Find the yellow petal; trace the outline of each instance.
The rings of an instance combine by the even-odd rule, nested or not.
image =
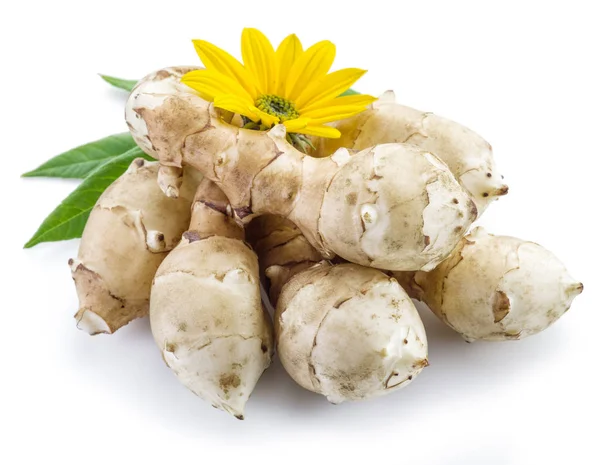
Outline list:
[[[337,97],[349,88],[362,76],[366,73],[366,70],[354,68],[346,68],[329,74],[309,84],[300,94],[295,101],[296,107],[301,110],[304,107],[320,101],[330,100]]]
[[[258,85],[258,90],[263,94],[270,94],[274,93],[277,80],[277,67],[274,49],[270,42],[264,34],[258,30],[253,28],[244,28],[242,35],[242,55],[245,67],[253,76]]]
[[[327,113],[337,111],[344,112],[348,109],[356,107],[362,107],[363,109],[373,102],[377,100],[374,96],[363,94],[340,97],[327,101],[320,101],[308,106],[302,107],[301,115],[313,118],[324,116],[323,112]]]
[[[322,41],[315,44],[301,54],[291,67],[285,86],[285,93],[284,97],[291,101],[295,100],[309,83],[322,77],[329,71],[335,57],[335,45],[328,41]]]
[[[320,117],[318,118],[311,118],[311,123],[318,125],[349,118],[355,115],[364,111],[366,109],[363,107],[356,107],[352,110],[350,110],[343,113],[338,113]]]
[[[295,34],[291,34],[284,39],[277,48],[276,57],[278,68],[278,80],[277,87],[275,91],[276,95],[284,95],[285,91],[285,86],[291,67],[297,59],[303,52],[302,44]]]
[[[211,101],[218,95],[229,94],[237,96],[248,102],[249,104],[253,104],[253,100],[248,93],[240,83],[228,77],[213,70],[205,69],[201,70],[196,70],[186,73],[180,81],[204,95],[209,96]]]
[[[286,128],[287,132],[296,132],[301,129],[306,128],[307,126],[311,120],[308,118],[301,118],[303,117],[295,119],[284,121],[283,123]]]
[[[341,135],[340,131],[334,128],[327,126],[308,126],[305,128],[296,130],[293,132],[298,133],[312,135],[320,137],[331,138],[339,138]]]
[[[255,107],[251,108],[260,118],[262,122],[265,126],[270,127],[275,124],[278,124],[280,120],[279,117],[271,115]]]
[[[202,40],[193,40],[194,46],[198,55],[207,69],[215,71],[240,83],[251,96],[254,101],[258,97],[257,86],[251,73],[242,66],[235,58],[225,51],[210,43]]]
[[[220,95],[215,98],[214,101],[215,106],[247,117],[253,121],[258,122],[260,118],[253,110],[253,105],[248,105],[248,103],[242,99],[238,97],[231,95]]]
[[[308,117],[316,124],[323,124],[329,122],[347,118],[348,117],[361,112],[365,110],[365,107],[359,106],[350,106],[346,107],[331,107],[313,111],[308,114],[302,114],[301,117]]]

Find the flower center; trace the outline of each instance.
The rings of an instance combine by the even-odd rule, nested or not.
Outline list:
[[[299,114],[292,102],[288,100],[275,95],[262,95],[256,100],[255,104],[257,108],[266,113],[273,116],[279,117],[281,121],[285,121],[299,118]]]

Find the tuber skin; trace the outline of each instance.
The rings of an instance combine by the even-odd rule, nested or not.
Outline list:
[[[180,244],[171,252],[158,269],[152,288],[150,306],[150,322],[153,335],[166,363],[184,385],[198,396],[239,419],[243,419],[245,405],[263,371],[270,365],[273,351],[273,331],[271,321],[261,304],[258,262],[256,255],[244,241],[244,231],[229,214],[231,210],[225,195],[212,183],[205,178],[199,186],[193,206],[190,229],[184,233]]]
[[[366,399],[391,393],[407,385],[428,365],[426,335],[420,318],[411,300],[396,280],[375,269],[353,264],[333,265],[326,261],[314,262],[319,259],[317,252],[290,221],[267,215],[252,221],[249,226],[248,236],[258,253],[271,285],[270,292],[272,302],[276,303],[275,318],[275,334],[279,357],[285,369],[296,382],[306,389],[324,395],[331,403]]]
[[[455,122],[428,112],[424,112],[395,103],[394,92],[388,91],[366,111],[347,119],[334,122],[333,126],[340,130],[342,135],[340,139],[329,139],[321,138],[315,142],[320,156],[331,154],[341,147],[357,150],[362,150],[377,144],[397,142],[414,144],[424,150],[431,151],[447,164],[451,171],[471,195],[477,206],[479,215],[497,198],[508,193],[508,188],[498,170],[493,157],[491,145],[475,132]]]
[[[190,207],[196,187],[201,177],[195,170],[186,168],[182,181],[180,197],[176,200],[165,197],[156,183],[160,164],[139,158],[134,160],[125,173],[106,189],[97,202],[89,217],[83,232],[77,258],[69,261],[79,300],[79,310],[75,316],[78,328],[92,334],[106,333],[110,334],[134,319],[148,314],[151,282],[158,267],[169,251],[175,247],[190,221]]]
[[[223,121],[212,106],[179,80],[189,68],[171,68],[159,71],[144,78],[133,91],[127,103],[126,118],[132,134],[140,146],[163,165],[178,169],[184,164],[194,167],[221,187],[231,202],[236,217],[246,223],[255,215],[271,213],[290,219],[323,257],[328,258],[338,255],[349,261],[367,266],[392,270],[431,270],[449,254],[478,215],[475,204],[444,163],[432,153],[409,144],[382,144],[352,154],[343,148],[328,158],[314,158],[299,152],[286,141],[284,127],[279,125],[266,132],[241,129]]]
[[[498,341],[520,339],[538,333],[552,324],[568,310],[574,298],[582,292],[584,286],[572,278],[562,263],[552,254],[538,244],[507,236],[493,236],[479,226],[465,237],[450,256],[432,272],[393,273],[411,296],[425,302],[439,318],[469,342],[477,340]]]
[[[294,275],[321,262],[323,258],[310,244],[300,231],[290,220],[274,215],[263,215],[252,220],[246,228],[246,237],[259,258],[260,274],[268,279],[263,285],[269,292],[269,300],[275,306],[282,288]]]

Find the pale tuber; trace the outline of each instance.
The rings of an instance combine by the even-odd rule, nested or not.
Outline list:
[[[272,299],[276,301],[275,332],[279,357],[285,369],[296,382],[306,389],[324,395],[332,403],[370,398],[390,393],[410,383],[428,363],[426,335],[420,318],[412,302],[396,280],[375,269],[353,264],[332,265],[324,260],[315,265],[318,255],[293,224],[282,218],[267,217],[254,220],[250,225],[250,238],[264,263],[270,264],[265,273],[270,280]]]
[[[254,214],[273,213],[291,219],[321,255],[328,258],[338,255],[355,263],[384,269],[405,270],[431,270],[448,255],[477,216],[477,209],[471,198],[440,159],[428,151],[409,144],[382,144],[351,155],[345,148],[326,158],[313,158],[298,151],[287,142],[283,125],[277,126],[267,132],[241,129],[223,121],[210,104],[180,82],[181,75],[188,69],[170,68],[151,74],[138,83],[127,103],[126,117],[133,136],[141,147],[165,166],[179,168],[184,164],[194,167],[221,187],[229,199],[238,218],[247,222]]]
[[[491,145],[475,132],[455,122],[428,112],[424,112],[395,103],[394,92],[388,91],[377,101],[373,103],[371,108],[353,117],[332,123],[342,134],[339,139],[320,138],[317,143],[319,155],[327,155],[342,147],[360,150],[379,144],[395,142],[410,143],[435,154],[446,163],[454,175],[472,196],[477,205],[479,216],[486,209],[490,202],[507,193],[508,189],[494,162]]]
[[[501,340],[520,339],[540,332],[553,323],[568,310],[574,298],[582,292],[584,286],[572,278],[563,265],[555,256],[538,244],[506,236],[495,236],[478,227],[465,237],[449,257],[431,272],[401,273],[394,274],[412,296],[425,302],[439,318],[469,341],[480,340]]]
[[[246,238],[258,256],[261,275],[268,278],[264,288],[268,289],[270,301],[275,306],[282,288],[295,274],[320,262],[323,258],[308,242],[297,227],[290,220],[274,215],[263,215],[252,220],[246,228]]]
[[[184,233],[180,244],[171,252],[158,269],[151,291],[150,318],[152,333],[166,363],[187,388],[216,407],[243,420],[245,405],[263,371],[270,365],[273,348],[272,324],[261,303],[258,263],[256,255],[243,240],[244,232],[227,213],[231,211],[223,193],[205,178],[200,185],[193,205],[190,229]]]
[[[148,311],[151,282],[158,267],[169,251],[174,248],[189,223],[191,201],[201,175],[194,170],[186,168],[179,199],[171,199],[164,196],[157,184],[158,163],[151,163],[140,158],[133,161],[128,170],[101,195],[87,221],[82,237],[77,258],[69,261],[79,300],[79,310],[75,316],[78,328],[91,334],[111,333],[136,318],[146,315]]]

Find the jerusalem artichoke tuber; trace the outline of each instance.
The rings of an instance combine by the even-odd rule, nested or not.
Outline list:
[[[268,216],[251,221],[249,237],[261,258],[262,266],[269,264],[265,274],[270,278],[272,299],[276,301],[275,332],[279,358],[286,370],[297,383],[308,390],[322,394],[332,403],[364,399],[387,394],[407,385],[427,364],[427,341],[421,320],[411,300],[395,280],[377,270],[353,264],[333,265],[324,261],[315,265],[318,255],[293,224],[285,219]]]
[[[79,299],[80,307],[75,317],[79,328],[91,334],[112,333],[136,318],[146,315],[148,310],[151,282],[158,267],[168,252],[176,245],[189,222],[191,201],[201,175],[192,169],[186,169],[180,197],[176,200],[165,197],[157,185],[158,163],[150,163],[140,158],[133,161],[128,170],[107,189],[98,200],[90,215],[83,233],[77,259],[69,260]]]
[[[261,304],[257,257],[243,240],[244,232],[227,213],[231,211],[224,195],[214,184],[205,179],[200,184],[193,206],[190,230],[184,233],[181,243],[171,252],[158,269],[152,288],[150,306],[150,320],[153,335],[166,363],[187,388],[216,407],[242,419],[245,405],[260,376],[270,363],[273,349],[272,325]]]
[[[397,142],[414,144],[424,150],[431,151],[447,164],[453,174],[472,196],[477,206],[479,216],[486,209],[490,202],[507,193],[508,187],[499,173],[493,158],[492,149],[489,143],[473,131],[455,122],[428,112],[423,112],[395,103],[394,92],[388,91],[367,110],[348,119],[337,121],[333,124],[342,134],[339,139],[328,139],[322,138],[315,142],[320,156],[330,154],[341,147],[357,150],[362,150],[377,144]]]
[[[506,236],[493,236],[479,226],[465,237],[449,257],[431,272],[393,273],[412,296],[425,302],[440,319],[464,337],[467,341],[520,339],[540,332],[553,323],[568,310],[574,298],[583,291],[583,285],[572,278],[559,260],[547,250],[537,244]]]
[[[229,199],[238,218],[247,221],[255,214],[274,213],[291,219],[321,255],[327,258],[337,255],[356,263],[385,269],[406,270],[431,270],[446,257],[462,237],[477,214],[475,205],[444,163],[432,153],[408,144],[385,144],[366,149],[352,156],[344,148],[327,158],[313,158],[298,151],[286,141],[284,127],[280,125],[267,132],[240,129],[222,121],[210,104],[180,82],[180,76],[188,69],[165,69],[146,77],[136,86],[127,103],[126,117],[133,136],[143,149],[167,166],[177,168],[187,164],[198,169],[222,188]]]
[[[269,293],[270,300],[275,306],[283,285],[296,274],[319,263],[323,258],[308,242],[297,227],[289,220],[279,216],[267,214],[253,219],[246,228],[246,238],[258,256],[261,275],[266,277],[268,281],[264,284]]]

